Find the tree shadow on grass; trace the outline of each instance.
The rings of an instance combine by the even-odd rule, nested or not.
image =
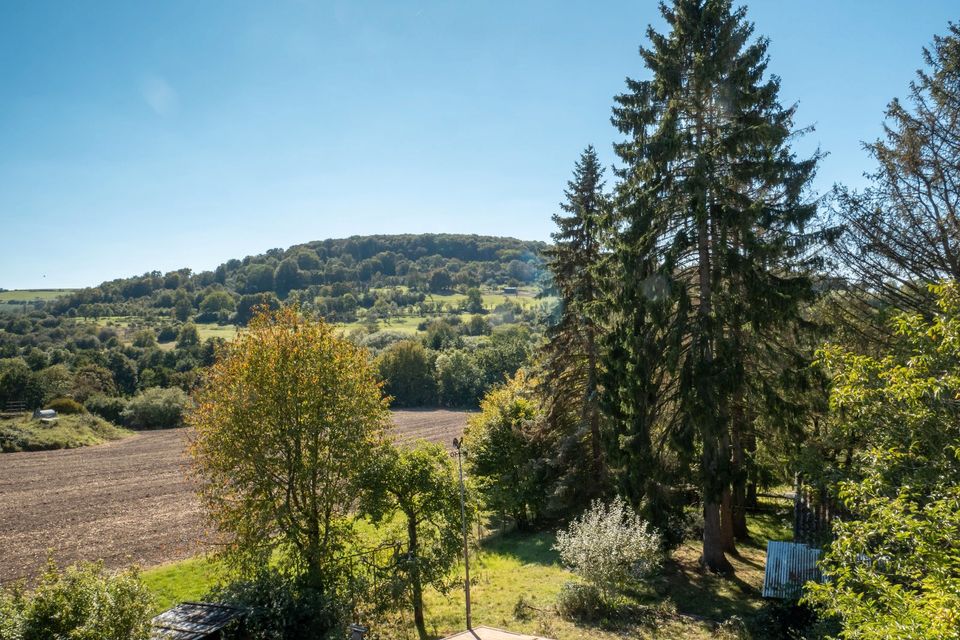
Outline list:
[[[560,565],[559,554],[552,548],[555,542],[555,534],[548,532],[539,532],[529,533],[512,531],[493,536],[484,541],[482,547],[483,551],[514,558],[525,564]]]
[[[703,571],[695,561],[681,555],[666,561],[660,574],[646,582],[645,587],[630,595],[639,602],[652,604],[665,601],[671,602],[678,614],[718,623],[734,616],[747,617],[753,615],[760,595],[756,587],[735,574],[731,576],[721,576]]]

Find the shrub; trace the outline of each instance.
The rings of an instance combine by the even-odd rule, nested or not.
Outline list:
[[[596,500],[586,512],[572,522],[566,531],[558,532],[555,548],[559,553],[563,562],[579,576],[608,596],[618,592],[632,580],[651,574],[659,568],[662,559],[661,540],[623,499],[618,496],[608,505]]]
[[[68,415],[84,413],[85,409],[83,405],[76,401],[70,398],[61,397],[53,400],[48,403],[46,408],[54,410],[58,413]]]
[[[189,401],[187,394],[181,388],[163,388],[155,387],[146,390],[130,400],[121,415],[125,424],[134,428],[168,428],[180,426],[183,420],[184,413]]]
[[[271,568],[262,570],[251,578],[234,582],[217,588],[205,597],[209,600],[221,602],[245,609],[248,613],[245,619],[244,630],[248,635],[240,636],[228,631],[225,638],[248,637],[253,640],[296,640],[341,638],[346,614],[342,606],[321,587],[309,584],[303,578],[291,577]]]
[[[90,397],[85,401],[84,405],[88,411],[105,419],[116,424],[121,424],[123,419],[122,415],[127,405],[127,401],[120,397],[109,396],[98,394]]]
[[[585,621],[590,621],[599,619],[607,608],[599,590],[593,585],[579,582],[569,581],[562,585],[557,597],[557,611],[560,616],[568,620]]]
[[[72,566],[61,572],[54,562],[50,561],[33,592],[27,592],[19,585],[0,590],[0,640],[24,640],[36,638],[68,638],[72,640],[144,640],[148,637],[152,597],[134,568],[114,575],[106,574],[102,564],[85,563]]]

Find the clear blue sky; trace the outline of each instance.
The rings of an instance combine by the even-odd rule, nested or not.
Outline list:
[[[268,2],[165,0],[161,2],[6,0],[0,1],[0,288],[92,286],[106,279],[174,268],[211,269],[224,260],[310,240],[372,233],[459,232],[547,239],[564,184],[581,149],[590,142],[612,163],[611,143],[619,137],[609,122],[612,96],[622,91],[624,77],[647,77],[637,53],[648,23],[662,24],[654,2],[476,1]],[[829,151],[815,186],[822,192],[838,181],[857,186],[869,164],[859,142],[878,137],[885,103],[905,90],[921,60],[921,47],[960,15],[956,0],[756,0],[748,5],[758,33],[772,38],[770,70],[782,77],[784,102],[799,101],[798,124],[818,127],[797,148]]]

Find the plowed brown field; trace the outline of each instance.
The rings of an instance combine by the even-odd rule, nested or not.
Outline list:
[[[0,583],[35,576],[49,552],[62,565],[81,560],[102,560],[111,568],[133,563],[148,566],[192,556],[210,544],[203,517],[184,471],[185,429],[142,432],[119,442],[72,450],[0,454]],[[400,442],[422,438],[449,446],[453,438],[462,435],[468,412],[437,410],[394,411],[393,418]]]

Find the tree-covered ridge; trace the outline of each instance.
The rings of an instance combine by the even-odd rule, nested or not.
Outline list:
[[[116,279],[61,297],[49,307],[55,315],[105,316],[136,315],[138,309],[165,309],[182,321],[199,311],[198,321],[225,321],[234,313],[236,322],[244,324],[254,304],[294,301],[333,320],[351,321],[357,307],[372,308],[383,295],[371,294],[370,289],[403,288],[390,293],[384,304],[410,305],[422,301],[425,294],[480,287],[519,286],[536,282],[542,271],[541,252],[547,247],[546,243],[488,236],[447,234],[367,235],[310,242],[225,262],[212,271],[194,272],[188,268],[164,273],[156,271],[133,277]]]

